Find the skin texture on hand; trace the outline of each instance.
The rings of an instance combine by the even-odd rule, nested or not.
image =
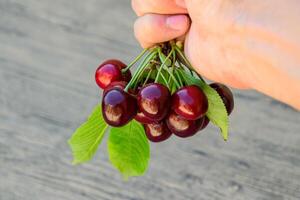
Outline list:
[[[300,12],[299,14],[300,4],[298,0],[267,0],[263,1],[257,0],[166,0],[132,0],[132,6],[139,17],[135,24],[135,35],[143,47],[149,47],[158,43],[181,37],[185,38],[185,53],[197,71],[205,77],[214,81],[224,83],[233,87],[243,89],[254,89],[286,103],[300,110]]]

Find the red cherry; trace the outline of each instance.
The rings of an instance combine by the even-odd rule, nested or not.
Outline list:
[[[111,60],[109,60],[104,63],[108,63],[118,66],[120,70],[125,69],[127,67],[126,64],[125,64],[119,60],[113,59]],[[129,70],[124,73],[122,73],[122,80],[126,82],[129,82],[131,80],[132,76],[130,70]]]
[[[122,73],[122,80],[127,82],[131,82],[130,81],[132,77],[130,70],[129,70],[124,73]]]
[[[101,64],[96,71],[95,76],[96,83],[99,84],[97,85],[103,89],[104,89],[110,84],[115,81],[121,81],[123,80],[127,82],[130,81],[131,77],[131,75],[130,71],[128,71],[125,73],[123,75],[121,70],[125,68],[126,66],[125,64],[118,60],[107,60],[107,61]]]
[[[150,141],[155,142],[161,142],[169,138],[172,134],[170,130],[168,128],[166,124],[162,121],[160,122],[158,122],[150,124],[145,124],[144,126],[146,134],[146,135]]]
[[[203,122],[200,128],[200,130],[201,130],[205,129],[208,125],[210,121],[206,115],[203,119]]]
[[[170,93],[168,89],[168,88],[163,85],[156,83],[151,83],[142,88],[139,92],[137,97],[138,101],[138,104],[140,109],[144,114],[146,116],[157,121],[159,121],[163,119],[167,114],[169,110],[170,104]]]
[[[112,125],[110,126],[118,127],[123,126],[133,119],[137,112],[137,102],[135,98],[121,89],[119,88],[115,88],[106,92],[106,93],[103,98],[102,105],[102,111],[103,117],[107,124]]]
[[[148,124],[155,123],[156,121],[146,116],[145,116],[143,112],[138,112],[136,116],[135,115],[135,120],[143,124]]]
[[[226,86],[222,84],[218,83],[213,83],[209,85],[216,90],[222,99],[227,111],[227,112],[229,116],[232,112],[234,108],[234,98],[232,93],[230,89]]]
[[[184,138],[193,136],[194,135],[200,130],[204,122],[204,118],[201,118],[197,120],[188,120],[179,115],[174,112],[171,112],[167,118],[166,121],[168,127],[176,136]]]
[[[204,116],[208,109],[208,102],[207,98],[203,92],[200,88],[194,85],[190,85],[192,86],[187,86],[182,88],[175,93],[173,94],[172,101],[172,109],[179,115],[189,120],[195,120],[200,118]]]
[[[106,87],[103,91],[103,95],[104,95],[109,91],[113,89],[118,88],[122,90],[124,90],[126,86],[128,83],[124,81],[117,81],[113,82]]]

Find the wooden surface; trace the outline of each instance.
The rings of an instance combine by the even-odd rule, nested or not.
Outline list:
[[[255,92],[235,91],[236,101],[236,109],[231,118],[231,133],[229,142],[224,143],[219,135],[217,128],[211,126],[201,134],[186,140],[173,138],[162,144],[152,146],[152,156],[148,174],[144,177],[132,179],[128,182],[123,182],[120,176],[111,166],[108,161],[105,142],[102,144],[94,160],[87,164],[79,166],[71,166],[71,153],[66,142],[76,128],[81,123],[100,100],[99,91],[93,82],[93,74],[96,66],[106,58],[119,58],[128,62],[141,50],[133,37],[132,26],[135,17],[130,8],[130,2],[126,0],[91,0],[87,1],[77,0],[0,0],[0,200],[142,200],[162,199],[167,200],[245,200],[300,200],[300,114],[288,107]]]

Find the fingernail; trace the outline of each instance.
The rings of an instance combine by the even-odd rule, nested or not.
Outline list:
[[[188,20],[187,16],[183,15],[175,15],[168,17],[166,20],[166,24],[169,28],[173,29],[178,30],[184,29],[187,25],[188,24]]]
[[[176,0],[176,4],[180,7],[184,8],[188,8],[186,6],[185,0]]]

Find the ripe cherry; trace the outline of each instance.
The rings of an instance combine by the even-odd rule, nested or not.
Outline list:
[[[135,120],[143,124],[150,124],[156,122],[156,121],[146,116],[145,116],[143,112],[138,112],[136,116],[135,115]]]
[[[118,88],[122,90],[124,90],[127,84],[127,82],[123,81],[117,81],[113,82],[106,87],[103,92],[103,96],[104,95],[109,91],[113,89]]]
[[[173,94],[172,101],[172,109],[179,115],[189,120],[195,120],[200,118],[204,116],[208,109],[208,102],[207,98],[203,92],[200,88],[194,85],[190,85],[192,86],[187,86],[182,88],[175,93]]]
[[[158,122],[150,124],[145,124],[144,126],[146,134],[146,135],[150,141],[155,142],[161,142],[169,138],[172,134],[170,130],[168,128],[164,121],[160,121],[162,122]]]
[[[169,110],[170,104],[170,93],[168,89],[168,88],[163,85],[156,83],[151,83],[142,88],[137,95],[138,103],[140,109],[144,114],[146,116],[157,121],[159,121],[163,119],[167,114]]]
[[[210,121],[206,115],[204,118],[203,116],[203,122],[200,128],[200,130],[201,130],[205,129],[208,125]]]
[[[232,112],[234,108],[234,98],[232,93],[230,89],[226,86],[222,84],[218,83],[213,83],[209,85],[216,90],[222,99],[225,105],[228,114],[229,116]]]
[[[115,81],[121,81],[123,80],[127,82],[130,81],[131,77],[131,75],[130,71],[128,71],[125,73],[123,75],[121,70],[125,68],[126,66],[125,64],[118,60],[107,60],[107,61],[101,64],[96,71],[95,76],[96,83],[99,84],[97,85],[103,89],[104,89],[110,84]]]
[[[137,102],[135,98],[121,89],[119,88],[115,88],[106,92],[106,93],[103,98],[102,105],[102,110],[104,119],[106,123],[112,126],[117,127],[123,126],[133,119],[136,114],[137,110]]]
[[[202,118],[195,120],[188,120],[183,117],[179,115],[174,112],[171,112],[167,118],[166,121],[168,127],[171,131],[173,133],[177,136],[184,138],[192,136],[196,134],[201,128],[204,122],[204,118]]]

